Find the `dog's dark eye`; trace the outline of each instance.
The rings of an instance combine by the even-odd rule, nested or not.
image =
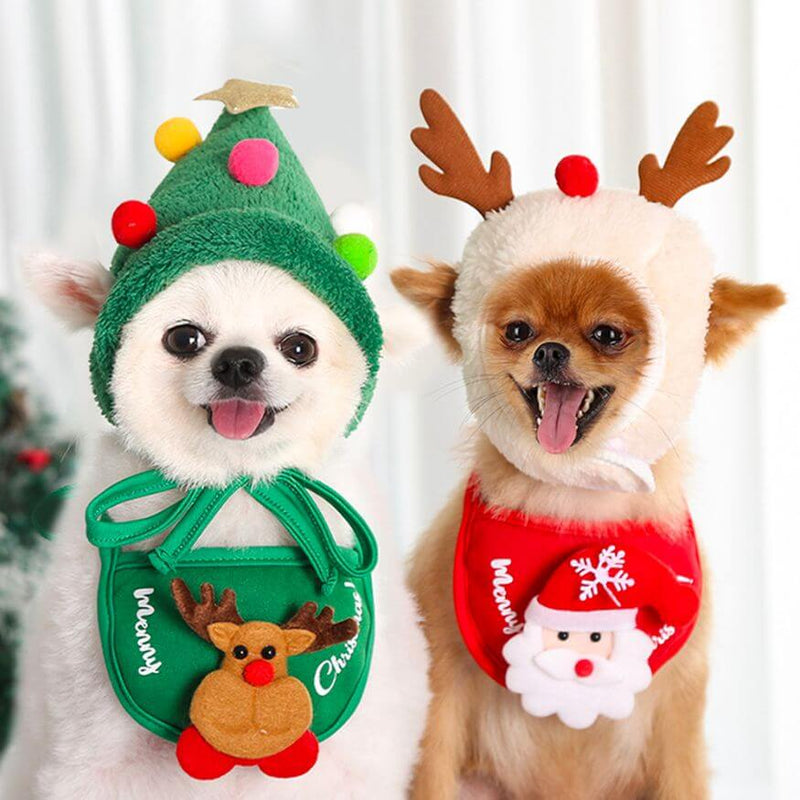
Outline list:
[[[620,346],[625,341],[625,334],[620,330],[609,325],[599,325],[591,332],[591,338],[603,347],[607,347],[611,348]]]
[[[278,347],[281,353],[286,360],[295,365],[301,367],[310,365],[316,360],[318,351],[316,341],[310,336],[301,332],[293,332],[283,337],[278,343]]]
[[[163,337],[162,342],[165,349],[170,353],[177,356],[191,356],[199,352],[207,343],[207,337],[201,329],[195,326],[187,324],[182,324],[167,330]]]
[[[558,639],[561,641],[567,641],[569,638],[569,633],[565,631],[562,631],[558,632]]]
[[[533,337],[533,330],[529,324],[523,321],[513,321],[506,326],[505,331],[505,337],[508,342],[516,344],[521,343]]]
[[[270,660],[274,658],[276,654],[276,650],[275,647],[270,645],[263,648],[261,652],[262,657],[267,660]]]
[[[595,643],[601,641],[602,637],[602,634],[598,632],[594,632],[590,634],[590,640]]]
[[[248,654],[248,650],[246,646],[242,645],[238,645],[234,647],[232,652],[235,658],[240,660],[246,658]]]

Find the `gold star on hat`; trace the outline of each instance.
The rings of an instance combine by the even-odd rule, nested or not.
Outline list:
[[[259,107],[275,107],[294,108],[299,106],[292,88],[278,85],[270,85],[238,79],[228,79],[221,88],[198,96],[195,100],[218,100],[224,103],[226,110],[232,114],[238,114]]]

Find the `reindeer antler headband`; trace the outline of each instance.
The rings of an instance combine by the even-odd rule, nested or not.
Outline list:
[[[432,192],[466,202],[486,217],[490,212],[502,210],[514,200],[510,165],[506,157],[498,151],[492,153],[489,171],[485,169],[474,146],[455,113],[439,93],[427,88],[420,96],[420,108],[428,127],[415,128],[410,135],[415,146],[439,168],[440,173],[427,165],[420,165],[419,174],[422,181]],[[708,101],[697,107],[682,126],[662,167],[654,154],[645,155],[639,163],[640,195],[649,201],[671,207],[682,197],[700,186],[720,179],[730,167],[730,159],[726,156],[711,161],[734,135],[731,127],[716,125],[719,111],[715,103]],[[590,196],[598,186],[597,170],[589,159],[583,156],[568,156],[560,161],[556,169],[558,187],[568,196]]]

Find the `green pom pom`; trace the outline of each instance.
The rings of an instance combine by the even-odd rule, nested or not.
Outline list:
[[[366,235],[358,233],[348,233],[338,237],[333,241],[333,246],[337,253],[349,263],[360,280],[366,279],[375,269],[378,259],[377,249],[373,242]]]

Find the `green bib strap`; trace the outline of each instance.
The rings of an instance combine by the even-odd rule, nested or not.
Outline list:
[[[356,578],[368,575],[377,563],[377,545],[367,524],[354,508],[332,488],[294,469],[286,469],[270,482],[252,485],[251,479],[243,475],[222,488],[193,488],[180,500],[160,511],[141,519],[114,521],[107,515],[111,509],[123,503],[179,488],[175,482],[152,470],[128,477],[111,486],[92,500],[86,508],[87,538],[98,548],[116,548],[141,541],[169,530],[163,542],[148,555],[152,564],[162,574],[174,572],[183,555],[189,552],[210,521],[237,490],[243,489],[276,517],[305,553],[326,594],[332,590],[341,575]],[[350,525],[355,539],[358,564],[347,558],[333,537],[326,520],[309,494],[309,490],[330,504]]]
[[[231,496],[248,482],[248,478],[239,478],[224,488],[218,489],[205,488],[201,490],[194,503],[189,506],[184,514],[164,540],[150,555],[151,564],[162,574],[173,572],[182,554],[190,549],[209,523]]]
[[[123,479],[97,495],[87,506],[85,514],[87,537],[90,543],[100,548],[117,547],[133,544],[158,534],[174,525],[196,501],[203,489],[192,489],[179,501],[145,518],[125,521],[114,521],[107,516],[108,511],[120,504],[179,488],[176,483],[169,480],[156,470],[150,470]]]
[[[285,472],[299,484],[298,496],[307,506],[310,514],[318,515],[328,534],[324,541],[328,548],[330,557],[341,571],[351,577],[362,577],[372,572],[376,566],[378,554],[377,544],[367,523],[354,507],[328,485],[320,481],[311,478],[298,470],[289,469]],[[341,553],[331,536],[318,507],[309,496],[307,491],[302,490],[309,490],[325,501],[342,516],[351,528],[361,553],[361,563],[356,566],[350,565],[342,558]]]

